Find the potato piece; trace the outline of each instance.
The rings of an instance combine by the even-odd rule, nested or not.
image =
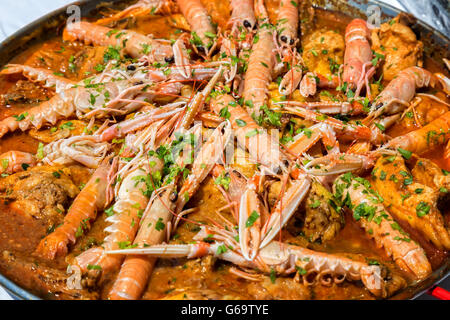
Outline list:
[[[339,64],[338,65],[343,63],[345,45],[344,38],[341,34],[331,30],[319,30],[314,32],[306,39],[303,50],[303,59],[309,71],[315,72],[325,77],[329,77],[336,72],[335,67],[331,71],[331,65]]]

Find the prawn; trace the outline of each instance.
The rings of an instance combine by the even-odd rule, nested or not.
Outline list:
[[[268,16],[262,0],[256,0],[256,6],[260,20],[258,32],[256,38],[258,39],[252,48],[249,59],[247,71],[245,75],[243,96],[248,113],[258,117],[261,113],[260,108],[266,103],[268,86],[272,78],[273,64],[273,53],[274,47],[273,36],[274,32],[273,27],[268,21]]]
[[[216,34],[210,18],[206,9],[203,5],[200,0],[177,0],[178,5],[183,15],[186,19],[191,27],[193,36],[193,40],[195,44],[197,49],[209,56],[215,47],[213,43]]]
[[[370,32],[365,21],[361,19],[354,19],[351,23],[347,25],[345,36],[345,45],[346,45],[344,57],[343,74],[342,80],[348,84],[347,89],[356,89],[355,96],[358,97],[363,86],[365,85],[369,95],[370,96],[369,80],[376,70],[371,61],[373,56],[369,42],[370,36]]]
[[[150,38],[136,32],[129,30],[117,30],[93,24],[85,21],[69,24],[64,31],[63,37],[65,41],[81,41],[87,44],[92,44],[96,46],[111,46],[114,48],[118,48],[127,54],[134,58],[148,57],[151,62],[169,62],[173,61],[173,52],[171,46],[161,41]]]
[[[420,155],[439,145],[443,145],[450,137],[450,112],[448,112],[421,128],[390,140],[385,146],[389,148],[399,149],[400,148]]]
[[[77,83],[65,78],[54,74],[51,70],[31,67],[31,66],[15,64],[8,64],[0,73],[2,75],[24,74],[25,77],[34,82],[43,83],[43,86],[47,88],[54,88],[57,93],[70,88],[74,87]]]
[[[367,233],[369,237],[374,239],[376,243],[379,247],[383,247],[388,256],[391,256],[396,264],[402,269],[416,276],[417,279],[424,279],[431,273],[432,269],[423,249],[418,244],[411,240],[398,224],[392,224],[393,219],[379,199],[376,192],[372,189],[369,181],[352,175],[348,173],[340,176],[334,183],[333,189],[341,202],[348,196],[351,202],[353,210],[353,217]]]
[[[440,81],[430,72],[425,69],[418,67],[410,67],[401,71],[376,98],[373,104],[374,107],[369,114],[367,119],[372,120],[380,116],[385,113],[389,114],[393,114],[401,112],[408,105],[415,95],[417,88],[427,87],[429,86],[434,88]]]

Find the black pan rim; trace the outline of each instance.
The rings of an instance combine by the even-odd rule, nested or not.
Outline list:
[[[78,0],[51,12],[41,17],[20,29],[0,43],[0,57],[4,54],[2,53],[17,43],[17,39],[22,39],[31,34],[33,31],[38,29],[48,22],[66,13],[68,8],[72,5],[78,5],[84,11],[90,12],[102,4],[113,5],[127,2],[127,0]],[[28,290],[24,289],[0,273],[0,284],[13,298],[21,300],[41,300],[43,299],[35,295]],[[416,299],[421,295],[431,288],[436,286],[450,276],[450,263],[447,263],[433,272],[432,276],[437,277],[431,284],[427,284],[420,289],[414,292],[409,299]],[[378,0],[354,0],[348,1],[338,0],[333,2],[347,3],[350,6],[359,9],[365,8],[371,4],[375,4],[386,11],[391,12],[396,15],[402,11],[386,3],[383,3]],[[436,36],[446,45],[450,45],[450,38],[421,20],[417,19],[417,23],[420,27]],[[25,46],[32,41],[31,37],[29,41],[23,44]],[[392,17],[395,15],[388,15]]]

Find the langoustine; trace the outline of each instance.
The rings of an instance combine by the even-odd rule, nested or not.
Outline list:
[[[194,244],[180,245],[157,245],[144,248],[139,248],[126,250],[110,251],[109,254],[133,254],[145,255],[150,257],[169,258],[185,257],[192,258],[201,257],[207,255],[213,255],[220,259],[231,262],[239,267],[256,269],[268,274],[287,275],[297,272],[305,284],[310,285],[317,282],[327,286],[333,283],[341,283],[346,280],[351,281],[356,281],[360,280],[369,291],[376,296],[385,297],[405,286],[404,280],[396,276],[389,284],[379,266],[371,266],[364,262],[355,261],[340,255],[327,254],[292,245],[288,245],[277,241],[273,241],[259,251],[257,258],[252,261],[243,259],[236,244],[230,245],[231,239],[224,240],[220,235],[216,235],[208,229],[203,229],[195,238],[203,240],[209,233],[216,241],[211,244],[203,242],[198,242]],[[257,275],[248,274],[248,280],[259,280]]]
[[[385,113],[392,114],[402,111],[409,103],[413,98],[416,92],[416,89],[429,86],[434,87],[439,84],[439,80],[432,73],[425,69],[418,67],[409,67],[409,68],[402,70],[375,99],[373,105],[375,108],[369,114],[369,119],[374,119]]]
[[[351,205],[354,218],[366,232],[369,237],[374,239],[376,243],[379,247],[383,247],[387,255],[392,257],[394,261],[399,267],[415,276],[418,279],[424,279],[431,273],[432,269],[423,249],[410,238],[395,221],[382,204],[382,199],[371,187],[370,182],[362,178],[356,177],[351,174],[344,174],[334,181],[333,189],[338,199],[344,204]],[[348,197],[349,204],[346,202]]]
[[[161,243],[166,237],[170,236],[172,229],[168,227],[169,223],[175,229],[182,216],[182,209],[187,202],[198,189],[200,185],[212,169],[215,164],[220,158],[226,145],[228,144],[231,132],[230,128],[225,127],[224,123],[212,133],[194,161],[192,168],[192,172],[185,180],[179,192],[178,199],[172,197],[176,189],[175,185],[177,177],[161,189],[156,191],[157,193],[161,192],[161,195],[155,195],[153,202],[143,214],[143,219],[133,245],[142,246],[147,246]],[[110,299],[119,299],[134,300],[140,298],[155,264],[156,260],[147,257],[137,256],[127,256],[122,266],[118,276],[109,294]],[[183,167],[185,164],[183,158],[178,158],[177,163]],[[173,223],[170,221],[173,215]],[[222,129],[225,131],[222,135]]]
[[[345,36],[346,49],[345,50],[343,70],[342,81],[348,84],[348,89],[356,89],[355,96],[358,97],[364,84],[370,97],[370,92],[369,79],[374,74],[376,69],[371,60],[373,55],[371,49],[368,39],[370,39],[370,32],[365,21],[360,19],[354,19],[351,23],[347,25]]]
[[[39,129],[45,124],[54,124],[60,119],[64,119],[74,115],[81,119],[85,118],[89,119],[94,118],[105,118],[111,115],[121,115],[129,113],[138,109],[145,105],[159,94],[151,89],[152,84],[132,79],[82,86],[78,86],[63,91],[46,101],[22,114],[21,120],[13,116],[2,120],[0,123],[0,137],[9,132],[13,132],[19,129],[23,131],[27,130],[31,127]],[[156,87],[160,94],[164,95],[163,91],[169,85],[160,85]]]
[[[115,203],[113,204],[111,215],[105,220],[111,224],[104,230],[110,234],[104,240],[102,247],[94,247],[84,252],[75,258],[74,262],[82,271],[86,272],[89,265],[96,265],[104,272],[119,267],[123,257],[112,257],[105,254],[105,250],[118,249],[120,245],[128,245],[132,243],[139,226],[139,222],[143,212],[147,206],[152,189],[152,185],[147,185],[147,177],[151,177],[152,173],[162,170],[162,162],[156,158],[152,160],[144,158],[139,167],[129,170],[125,176],[121,177],[122,181],[118,190]]]
[[[250,54],[247,71],[245,75],[244,90],[242,95],[244,99],[248,113],[257,117],[259,117],[261,113],[261,107],[267,102],[267,88],[272,78],[273,62],[273,52],[274,48],[273,35],[274,31],[273,27],[268,21],[268,16],[262,0],[257,0],[255,6],[258,9],[257,14],[259,22],[259,27],[256,38],[258,39],[253,45],[252,50]]]
[[[450,136],[450,112],[448,112],[421,128],[410,132],[404,135],[395,138],[389,141],[385,146],[396,149],[400,148],[420,155],[437,146],[445,144],[448,140]]]
[[[182,13],[191,26],[194,39],[197,49],[204,52],[208,57],[212,51],[215,47],[213,42],[215,37],[216,37],[216,33],[212,24],[210,18],[206,9],[203,5],[200,0],[177,0],[178,5]]]
[[[152,61],[164,62],[173,60],[173,54],[171,46],[164,42],[159,41],[130,30],[116,30],[82,21],[75,23],[69,24],[64,31],[64,39],[67,41],[81,41],[87,44],[92,44],[98,46],[111,46],[114,48],[118,48],[134,58],[140,58],[146,56]]]

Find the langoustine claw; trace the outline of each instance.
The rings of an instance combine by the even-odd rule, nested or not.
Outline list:
[[[98,136],[89,136],[86,135],[82,136],[76,136],[64,139],[62,139],[52,142],[44,147],[44,155],[43,162],[50,165],[65,165],[77,162],[82,164],[90,168],[97,168],[105,157],[110,148],[109,144],[100,140]]]

